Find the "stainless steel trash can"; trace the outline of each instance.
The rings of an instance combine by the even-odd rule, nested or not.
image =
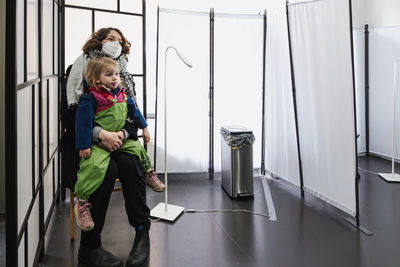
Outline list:
[[[250,198],[254,197],[253,190],[253,148],[254,136],[251,130],[238,126],[226,126],[221,128],[221,156],[222,178],[222,187],[231,198]]]

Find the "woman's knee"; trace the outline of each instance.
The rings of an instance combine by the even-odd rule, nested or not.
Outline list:
[[[117,178],[118,174],[118,166],[114,159],[110,159],[108,167],[106,172],[105,177],[104,179],[115,180]]]
[[[113,158],[116,163],[119,172],[126,172],[134,176],[143,177],[144,175],[144,171],[140,164],[140,162],[137,156],[132,155],[128,153],[120,152]]]

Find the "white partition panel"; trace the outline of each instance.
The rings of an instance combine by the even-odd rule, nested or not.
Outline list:
[[[65,68],[74,63],[74,62],[79,55],[83,53],[82,48],[84,44],[90,37],[92,31],[91,26],[91,10],[82,10],[74,8],[65,8],[65,25],[68,25],[65,28]]]
[[[378,28],[370,30],[370,49],[369,53],[370,57],[370,103],[369,107],[370,121],[370,152],[380,155],[390,157],[392,156],[392,132],[393,98],[393,90],[394,64],[396,60],[400,59],[400,27],[395,27],[391,28]],[[398,66],[397,71],[396,102],[396,136],[397,144],[395,150],[395,158],[399,160],[400,150],[400,142],[398,141],[400,137],[400,101],[398,101],[400,96],[399,92],[400,84],[400,66]]]
[[[357,118],[357,133],[360,135],[357,139],[358,147],[358,153],[366,153],[366,134],[365,99],[365,42],[364,31],[361,29],[354,29],[353,32],[354,41],[355,73],[356,90]]]
[[[43,23],[42,40],[43,40],[42,44],[42,48],[46,56],[43,57],[42,65],[42,69],[43,75],[49,75],[53,74],[53,39],[52,41],[53,35],[53,27],[57,26],[53,24],[53,0],[43,0]],[[55,51],[57,48],[55,46]]]
[[[24,82],[24,67],[25,69],[24,62],[25,55],[24,52],[24,26],[25,22],[24,11],[24,4],[25,0],[17,0],[17,17],[18,17],[16,25],[17,30],[16,35],[16,40],[17,46],[16,44],[17,62],[17,83],[19,84]]]
[[[50,161],[48,170],[44,175],[43,179],[43,183],[44,207],[44,217],[45,221],[46,219],[49,214],[49,213],[54,195],[53,194],[53,180],[52,182],[53,176],[53,161]]]
[[[191,15],[160,12],[158,80],[158,105],[156,163],[157,172],[164,172],[164,101],[165,51],[168,46],[174,46],[193,64],[193,68],[189,68],[181,61],[173,50],[168,50],[167,91],[167,167],[167,172],[205,172],[208,167],[208,155],[209,119],[208,115],[209,105],[208,97],[209,85],[209,17],[201,15]]]
[[[25,57],[26,57],[27,80],[33,79],[38,77],[38,52],[37,54],[38,48],[38,1],[34,0],[27,0],[26,5],[27,5],[26,16],[26,21],[27,29],[26,27],[27,34],[26,39],[27,37],[27,48]]]
[[[39,244],[39,240],[40,240],[38,228],[39,228],[39,198],[36,198],[36,199],[32,207],[31,215],[30,215],[28,223],[28,266],[34,266],[34,261],[37,248]],[[19,263],[24,263],[23,259],[22,262],[20,260]],[[19,246],[23,248],[23,245],[19,244],[21,245]]]
[[[241,17],[226,17],[216,15],[215,22],[215,50],[214,55],[215,59],[214,88],[215,109],[214,114],[214,161],[215,171],[221,171],[221,136],[220,132],[221,126],[243,126],[252,130],[255,137],[255,141],[253,145],[253,168],[260,168],[261,161],[262,105],[263,65],[263,16]]]
[[[297,145],[293,103],[290,64],[287,29],[286,13],[282,11],[280,12],[268,12],[267,17],[268,24],[267,31],[266,81],[265,106],[265,165],[267,171],[292,183],[298,186],[300,185]]]
[[[113,10],[117,10],[117,1],[103,0],[66,0],[65,3],[67,5],[73,5],[85,7],[90,7],[104,9]]]
[[[32,91],[32,87],[28,87],[23,90],[19,90],[17,93],[18,108],[17,117],[17,125],[18,129],[17,136],[18,151],[23,151],[23,153],[18,153],[18,171],[17,169],[18,177],[18,229],[20,229],[24,220],[31,200],[33,196],[32,193],[32,129],[33,126],[32,119],[31,105],[33,96]]]
[[[292,47],[296,90],[300,143],[304,183],[306,189],[348,213],[354,215],[356,209],[355,186],[356,166],[354,104],[351,52],[349,12],[349,0],[324,0],[290,4],[289,9],[290,32]]]

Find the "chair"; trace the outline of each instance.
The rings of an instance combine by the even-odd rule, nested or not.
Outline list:
[[[74,207],[74,193],[71,189],[70,192],[70,240],[73,241],[74,241],[74,234],[75,224]],[[116,187],[114,188],[113,188],[112,192],[122,191],[122,187]],[[121,182],[117,178],[115,182],[117,183]]]

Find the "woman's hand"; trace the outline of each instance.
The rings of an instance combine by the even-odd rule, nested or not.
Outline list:
[[[150,135],[148,130],[147,127],[143,129],[142,137],[145,144],[147,144],[150,140]]]
[[[79,156],[82,158],[88,158],[90,157],[91,149],[92,148],[88,148],[86,149],[80,149],[79,152]]]
[[[115,151],[115,150],[119,149],[122,144],[122,140],[124,139],[124,135],[123,131],[117,132],[110,132],[103,129],[101,129],[99,133],[99,138],[101,141],[98,145],[103,148],[111,152]]]

